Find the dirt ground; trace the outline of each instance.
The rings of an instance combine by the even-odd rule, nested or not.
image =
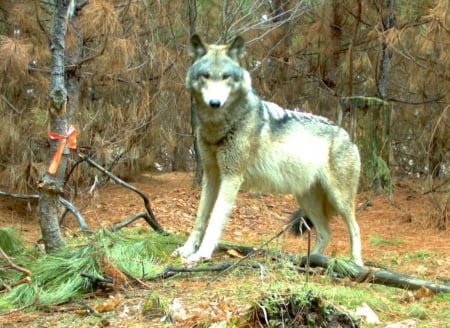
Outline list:
[[[365,261],[387,265],[392,270],[433,280],[450,279],[450,227],[447,222],[447,230],[439,230],[432,226],[433,219],[439,215],[430,193],[426,193],[423,180],[410,178],[395,182],[395,192],[390,197],[384,194],[374,195],[370,192],[361,192],[358,196],[358,206],[370,202],[358,210],[357,217],[362,232],[363,256]],[[199,198],[199,188],[194,186],[192,173],[151,173],[140,176],[130,183],[148,194],[156,218],[166,230],[187,235],[191,229]],[[291,213],[296,209],[292,196],[282,196],[264,195],[251,193],[241,193],[222,239],[227,241],[257,246],[278,232],[288,221]],[[110,183],[91,194],[84,193],[73,202],[83,214],[90,228],[109,227],[134,213],[144,210],[143,202],[136,194],[116,184]],[[26,201],[0,196],[0,227],[13,226],[21,232],[28,243],[35,243],[39,238],[39,227],[37,213],[37,201]],[[349,253],[349,240],[346,228],[341,219],[335,217],[332,221],[333,238],[325,253],[337,256],[347,257]],[[285,235],[277,241],[283,249],[289,252],[306,252],[306,240],[289,235]],[[70,235],[78,230],[75,219],[69,214],[64,222],[63,232]],[[182,281],[173,282],[178,287],[189,289],[196,288],[193,280],[187,280],[184,286]],[[19,313],[15,313],[12,317],[5,319],[24,323],[28,321]],[[409,254],[418,254],[417,260],[402,261]],[[138,221],[134,225],[146,227],[145,221]],[[38,327],[48,327],[43,324]]]

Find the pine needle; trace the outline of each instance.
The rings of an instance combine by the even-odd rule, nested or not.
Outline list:
[[[162,270],[162,265],[158,265],[157,258],[166,258],[169,252],[165,249],[164,245],[171,245],[176,242],[169,237],[164,237],[154,232],[147,234],[137,234],[134,230],[128,229],[115,233],[102,229],[92,236],[81,238],[75,238],[68,243],[73,245],[65,248],[54,254],[37,254],[32,250],[28,250],[21,260],[22,265],[32,272],[30,283],[17,286],[4,294],[0,294],[0,311],[8,310],[18,307],[39,308],[63,303],[92,290],[91,281],[81,276],[82,272],[95,276],[102,277],[106,274],[118,279],[115,283],[120,283],[128,277],[142,279],[154,275]]]
[[[23,242],[20,238],[18,232],[11,227],[0,228],[0,246],[7,255],[13,256],[23,252],[24,249],[22,244]]]
[[[357,271],[354,266],[353,266],[346,261],[342,259],[336,258],[331,258],[329,261],[328,267],[326,271],[330,275],[334,273],[338,275],[340,277],[349,277],[356,276],[358,272]]]

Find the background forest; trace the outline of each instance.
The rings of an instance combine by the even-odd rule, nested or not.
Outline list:
[[[450,82],[450,8],[447,0],[408,1],[404,0],[313,0],[283,1],[229,0],[223,1],[75,0],[66,39],[66,69],[71,81],[68,86],[71,121],[77,129],[79,149],[116,174],[128,180],[147,170],[195,170],[189,96],[184,87],[185,72],[190,62],[187,47],[190,35],[197,32],[210,42],[226,42],[239,33],[247,40],[247,66],[251,73],[256,91],[264,98],[287,108],[296,108],[325,116],[344,125],[352,134],[361,151],[363,159],[362,187],[392,191],[391,178],[407,176],[426,179],[430,191],[440,194],[435,199],[437,212],[436,225],[444,229],[448,226],[448,211],[450,168]],[[48,138],[48,102],[50,71],[50,39],[54,1],[0,0],[0,113],[3,123],[0,132],[0,184],[14,192],[31,192],[44,172],[50,155]],[[72,197],[90,187],[96,180],[95,172],[84,163],[73,169],[65,191]],[[77,160],[75,156],[69,164],[68,171]]]

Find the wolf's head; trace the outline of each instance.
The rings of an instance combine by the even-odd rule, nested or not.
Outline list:
[[[251,91],[251,81],[249,73],[241,67],[240,62],[244,52],[244,39],[238,35],[231,43],[223,45],[209,45],[203,42],[197,34],[191,37],[190,46],[190,54],[195,60],[187,72],[186,85],[196,99],[198,105],[202,107],[217,108],[225,107],[231,104],[237,99]]]

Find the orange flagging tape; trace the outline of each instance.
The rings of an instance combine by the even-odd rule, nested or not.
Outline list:
[[[47,171],[50,174],[54,175],[57,171],[59,166],[63,151],[67,142],[70,149],[76,149],[76,139],[77,131],[73,126],[69,126],[68,132],[65,134],[60,134],[53,132],[48,132],[48,137],[53,140],[61,140],[57,147],[57,148],[53,156]]]

